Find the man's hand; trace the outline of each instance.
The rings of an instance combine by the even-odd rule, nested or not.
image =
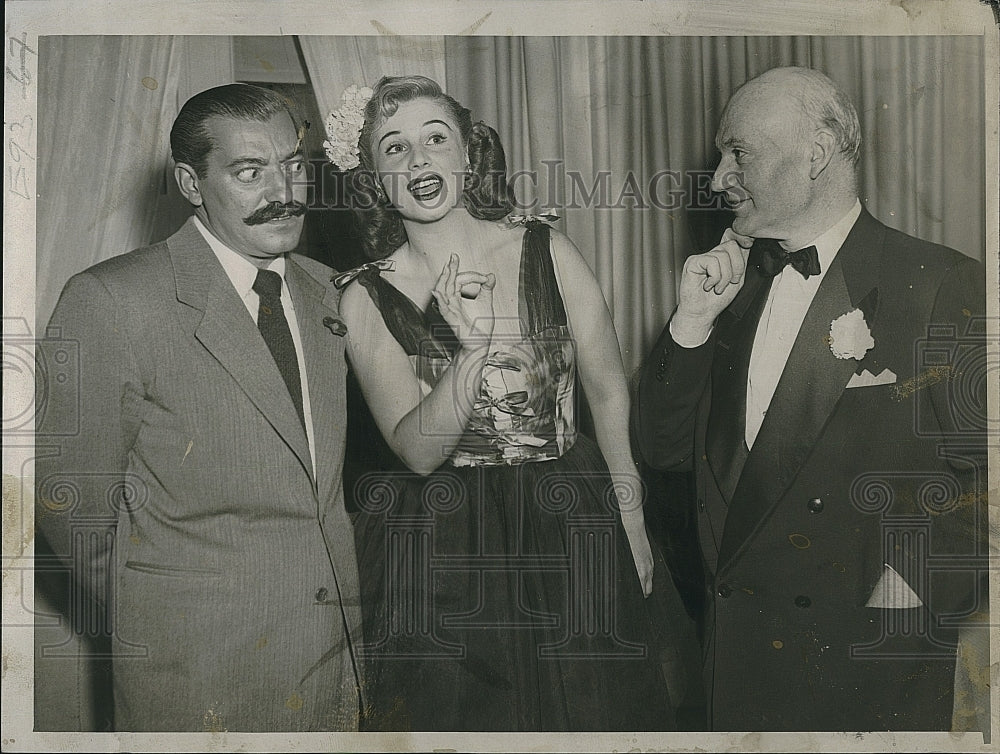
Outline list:
[[[755,239],[737,234],[731,228],[726,230],[719,245],[707,252],[689,257],[686,261],[682,272],[678,307],[671,322],[671,334],[679,345],[698,345],[706,340],[716,318],[732,301],[743,285],[748,253]]]

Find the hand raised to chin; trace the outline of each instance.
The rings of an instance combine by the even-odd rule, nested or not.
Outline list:
[[[700,343],[706,339],[716,318],[732,301],[743,286],[748,255],[754,239],[735,233],[731,228],[726,230],[719,245],[706,252],[688,257],[682,270],[678,306],[671,322],[671,332],[678,343]]]

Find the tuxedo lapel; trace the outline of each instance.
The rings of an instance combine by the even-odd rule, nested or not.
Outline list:
[[[753,447],[748,456],[730,504],[720,551],[720,570],[733,558],[782,497],[813,450],[846,385],[857,368],[857,360],[837,358],[831,351],[829,338],[831,322],[866,301],[877,300],[878,261],[882,238],[881,227],[864,210],[825,275],[800,329]]]
[[[337,373],[344,370],[343,336],[339,336],[326,326],[331,318],[339,322],[338,309],[339,293],[331,286],[327,289],[302,269],[291,257],[286,265],[286,277],[295,309],[301,337],[309,390],[317,468],[316,478],[321,501],[330,498],[335,483],[341,482],[330,473],[337,467],[335,461],[339,456],[344,435],[343,424],[346,416],[342,396],[329,393],[331,388],[342,391]]]
[[[748,262],[746,282],[731,304],[720,316],[717,324],[712,373],[712,399],[706,437],[706,454],[714,476],[727,501],[732,498],[746,457],[745,436],[746,414],[746,386],[751,352],[757,325],[773,279],[761,274],[751,258]]]
[[[276,364],[255,324],[214,254],[190,219],[167,243],[174,270],[178,300],[201,313],[194,330],[194,336],[216,358],[299,459],[307,473],[311,473],[312,465],[305,433],[290,395]]]

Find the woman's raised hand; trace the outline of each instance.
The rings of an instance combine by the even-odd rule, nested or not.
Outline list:
[[[459,258],[453,253],[449,261],[442,270],[431,293],[444,320],[449,324],[464,347],[484,346],[493,333],[494,317],[492,297],[496,281],[494,273],[484,274],[473,271],[458,272]]]

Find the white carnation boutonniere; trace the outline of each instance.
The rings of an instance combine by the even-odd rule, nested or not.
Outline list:
[[[850,359],[861,360],[869,350],[873,348],[875,344],[869,326],[861,309],[855,308],[832,321],[829,337],[829,343],[832,353],[839,359]]]
[[[347,88],[343,93],[341,99],[341,107],[329,114],[325,122],[325,130],[328,138],[323,144],[327,157],[341,170],[346,171],[357,167],[360,163],[358,142],[364,122],[364,110],[373,93],[372,88],[355,84]]]

